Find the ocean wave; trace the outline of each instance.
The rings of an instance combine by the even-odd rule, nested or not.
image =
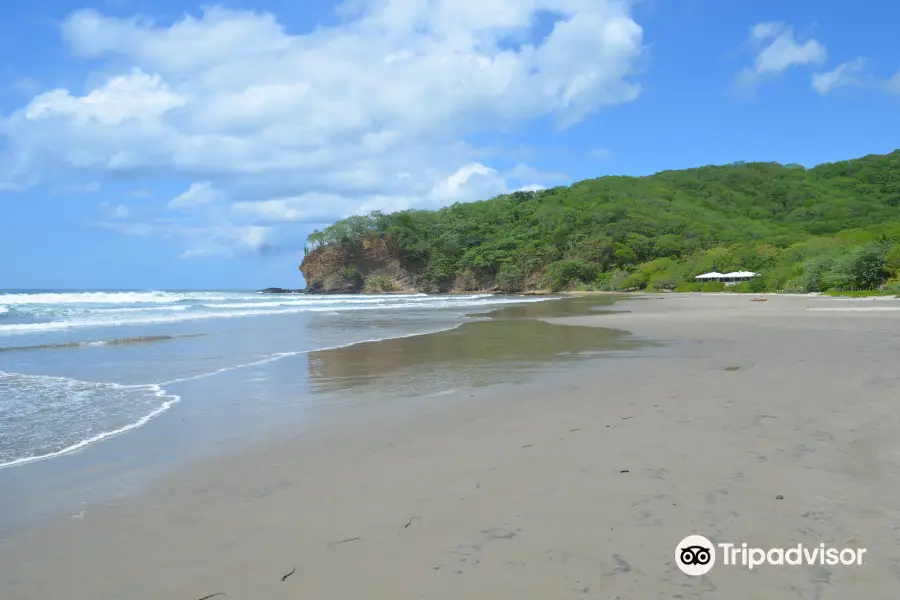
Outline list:
[[[10,310],[8,306],[0,305],[0,314],[4,314],[9,312]]]
[[[152,313],[161,312],[172,312],[189,310],[190,306],[186,305],[177,305],[173,306],[141,307],[94,307],[86,308],[87,311],[93,313],[137,313],[148,312]]]
[[[21,465],[64,455],[109,438],[141,427],[182,401],[182,397],[167,390],[167,386],[207,378],[226,372],[265,364],[306,353],[338,349],[360,344],[426,335],[457,328],[464,323],[458,323],[450,327],[429,331],[364,340],[304,351],[276,353],[257,360],[221,368],[209,372],[159,383],[126,385],[115,383],[92,382],[63,377],[4,372],[0,370],[0,419],[8,424],[4,438],[0,439],[0,469]],[[105,418],[119,410],[126,409],[133,411],[136,403],[150,395],[157,400],[154,404],[146,406],[147,412],[129,419],[123,418],[109,429],[94,433],[90,419],[78,429],[82,436],[72,432],[72,425],[79,418],[101,415]],[[27,427],[18,430],[12,427],[13,417],[26,411],[40,411],[44,418],[50,417],[49,428],[59,428],[65,433],[49,440],[39,437],[47,433],[37,431],[29,420]],[[27,436],[29,441],[41,443],[50,451],[39,451],[26,457],[12,457],[13,447],[23,442]],[[75,418],[66,410],[76,404],[81,412]],[[90,401],[99,396],[103,401],[93,405]],[[46,419],[42,424],[48,429]]]
[[[77,328],[134,326],[173,323],[197,320],[259,316],[283,315],[307,312],[322,313],[368,310],[376,311],[389,310],[394,311],[422,307],[418,305],[399,304],[365,305],[361,306],[355,305],[343,306],[339,305],[286,307],[265,309],[264,308],[243,310],[203,312],[184,311],[178,314],[150,315],[119,318],[90,318],[34,323],[25,323],[0,325],[0,333],[10,334],[55,331]],[[438,297],[439,299],[428,304],[428,309],[443,308],[468,308],[499,305],[514,303],[519,304],[545,301],[551,298],[505,298],[481,297],[469,300],[452,300],[453,297]]]
[[[81,341],[43,344],[24,346],[0,347],[0,352],[6,352],[36,350],[61,349],[74,348],[84,348],[108,346],[117,346],[150,343],[173,340],[183,338],[199,337],[206,334],[185,334],[183,335],[152,335],[123,338],[116,338],[107,340],[89,341]]]
[[[112,306],[80,306],[72,304],[59,306],[39,304],[34,305],[22,304],[10,308],[10,314],[47,319],[78,316],[86,316],[94,314],[101,315],[108,315],[138,313],[145,313],[178,312],[188,310],[192,307],[188,305],[176,305],[172,304],[160,306],[128,307],[116,305]]]
[[[254,297],[248,294],[226,294],[219,292],[175,292],[152,291],[148,292],[57,292],[35,293],[0,293],[0,302],[5,305],[36,304],[145,304],[174,303],[191,300],[206,301]]]
[[[0,443],[0,468],[20,465],[69,453],[97,442],[142,426],[167,410],[182,399],[157,385],[126,385],[83,381],[70,378],[0,372],[0,416],[4,422],[4,435]],[[12,418],[37,411],[41,413],[43,428],[34,428],[31,419]],[[38,448],[30,456],[14,457],[15,449],[27,445]],[[102,415],[107,422],[113,417],[110,430],[96,431],[97,415]],[[127,415],[139,404],[145,404],[147,412],[138,418]],[[25,426],[16,427],[16,422],[24,422]]]
[[[493,297],[493,294],[481,294],[450,296],[431,296],[423,295],[401,297],[390,295],[382,295],[375,297],[365,297],[355,296],[343,298],[338,298],[334,296],[310,296],[304,299],[290,300],[272,300],[265,302],[252,302],[248,303],[228,302],[212,304],[204,303],[200,305],[207,308],[222,309],[234,309],[268,307],[291,306],[295,307],[306,306],[380,305],[395,305],[399,307],[409,306],[413,307],[434,304],[438,302],[459,302]],[[403,301],[398,303],[398,299]]]

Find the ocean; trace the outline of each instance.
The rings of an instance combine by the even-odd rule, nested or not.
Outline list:
[[[253,394],[238,391],[239,385],[268,385],[263,395],[302,398],[316,389],[342,390],[372,369],[389,370],[385,352],[403,352],[404,348],[387,349],[354,365],[360,354],[322,355],[322,351],[382,340],[397,340],[456,328],[465,323],[485,319],[488,312],[501,307],[548,302],[547,297],[503,297],[486,294],[454,295],[315,296],[262,294],[248,291],[10,290],[0,292],[0,469],[66,455],[113,437],[126,436],[162,415],[198,400],[208,389],[226,390],[246,399]],[[281,389],[272,389],[271,377],[259,370],[278,368]],[[201,386],[219,379],[213,388]],[[302,368],[293,361],[304,358]],[[262,404],[252,408],[263,412]]]

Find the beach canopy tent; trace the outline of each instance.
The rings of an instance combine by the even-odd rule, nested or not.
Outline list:
[[[702,274],[695,277],[695,279],[700,280],[717,280],[723,276],[723,274],[718,272],[713,271],[713,272]]]

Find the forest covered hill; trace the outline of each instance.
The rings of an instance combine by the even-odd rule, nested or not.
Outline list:
[[[664,172],[644,177],[608,176],[535,192],[515,192],[479,202],[457,204],[438,210],[411,210],[349,217],[309,236],[302,270],[311,291],[484,290],[515,292],[538,289],[699,290],[695,275],[709,271],[753,270],[762,276],[736,287],[736,291],[795,291],[900,289],[900,155],[900,151],[811,167],[770,163],[743,163]],[[716,290],[723,284],[708,283],[701,289]]]

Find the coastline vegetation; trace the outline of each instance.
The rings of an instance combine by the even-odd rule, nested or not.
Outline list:
[[[823,292],[835,294],[900,294],[900,150],[808,168],[774,163],[743,163],[664,172],[644,177],[608,176],[536,192],[518,191],[484,201],[453,205],[439,210],[410,210],[348,217],[308,236],[307,252],[331,245],[353,245],[368,237],[389,237],[405,264],[413,265],[422,289],[442,289],[455,280],[486,282],[502,291],[515,292],[527,289],[631,291],[724,291],[726,286],[718,282],[698,283],[693,277],[706,271],[752,270],[761,276],[726,289],[737,292]],[[365,283],[374,292],[388,286],[387,279]]]

